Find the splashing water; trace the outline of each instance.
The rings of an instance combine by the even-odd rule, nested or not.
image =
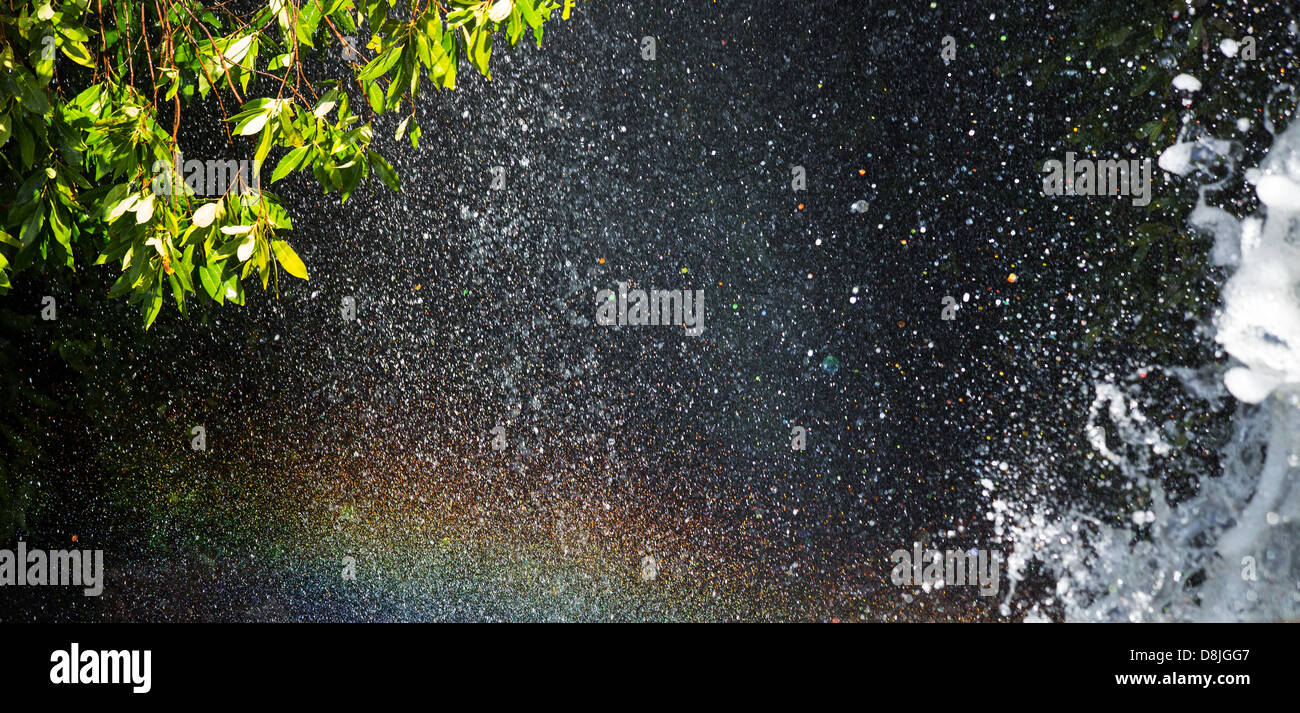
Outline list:
[[[1107,523],[1076,509],[1062,514],[1045,500],[1031,503],[996,499],[988,516],[997,535],[1011,542],[1008,570],[1013,594],[1035,561],[1056,580],[1055,596],[1031,606],[1026,621],[1046,620],[1046,608],[1060,604],[1066,619],[1084,621],[1271,621],[1295,618],[1300,612],[1300,527],[1300,488],[1296,487],[1300,466],[1300,121],[1277,136],[1262,165],[1245,173],[1262,203],[1260,214],[1240,220],[1205,203],[1206,186],[1188,221],[1215,236],[1213,263],[1236,268],[1222,289],[1223,301],[1213,337],[1235,361],[1220,378],[1184,369],[1170,369],[1192,396],[1213,401],[1229,395],[1240,402],[1232,419],[1232,438],[1221,454],[1221,475],[1198,474],[1197,493],[1172,506],[1160,479],[1152,474],[1153,463],[1171,448],[1140,408],[1136,397],[1111,382],[1097,383],[1085,430],[1093,449],[1123,473],[1127,487],[1150,494],[1149,506],[1132,514],[1130,526]],[[1001,611],[1009,617],[1012,594],[1008,594]]]

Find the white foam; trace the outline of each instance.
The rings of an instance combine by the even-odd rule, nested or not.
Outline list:
[[[1247,403],[1261,403],[1281,382],[1274,376],[1245,367],[1234,367],[1224,374],[1224,385],[1235,398]]]
[[[1300,185],[1285,176],[1279,175],[1269,175],[1261,178],[1255,187],[1261,201],[1271,208],[1288,211],[1295,211],[1300,210]]]
[[[1263,203],[1260,214],[1239,219],[1205,201],[1223,182],[1203,187],[1188,220],[1196,229],[1214,235],[1214,262],[1235,268],[1221,289],[1222,307],[1215,317],[1212,335],[1234,362],[1215,379],[1219,367],[1212,363],[1199,370],[1157,367],[1185,382],[1188,394],[1217,409],[1225,391],[1239,402],[1258,405],[1236,409],[1222,441],[1194,443],[1192,448],[1218,448],[1218,467],[1194,473],[1195,492],[1171,506],[1159,464],[1170,451],[1160,429],[1138,407],[1153,396],[1142,381],[1120,383],[1111,378],[1097,384],[1084,431],[1094,452],[1122,475],[1124,489],[1146,494],[1124,523],[1100,519],[1077,508],[1061,512],[1059,501],[1001,495],[986,515],[1010,545],[1006,571],[1011,585],[1000,611],[1009,616],[1015,591],[1036,561],[1056,580],[1054,595],[1023,610],[1025,621],[1041,620],[1040,605],[1059,603],[1066,619],[1084,621],[1278,621],[1300,617],[1300,429],[1300,120],[1278,136],[1262,164],[1246,173]],[[1161,168],[1181,176],[1194,165],[1191,143],[1179,143],[1162,153]]]
[[[1158,158],[1158,165],[1161,169],[1179,176],[1185,175],[1189,171],[1194,142],[1180,142],[1169,147],[1162,152]]]
[[[1183,73],[1176,76],[1172,81],[1173,86],[1178,89],[1190,92],[1195,92],[1200,90],[1202,86],[1201,81],[1189,74]]]
[[[1193,227],[1214,236],[1215,242],[1211,257],[1212,263],[1219,266],[1234,266],[1239,263],[1241,255],[1241,223],[1233,216],[1222,208],[1206,205],[1203,196],[1189,217],[1189,224]]]

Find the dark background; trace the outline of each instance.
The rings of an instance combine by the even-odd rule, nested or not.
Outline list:
[[[541,50],[527,42],[493,59],[493,81],[463,74],[457,91],[434,96],[426,85],[420,152],[391,139],[399,116],[375,121],[377,147],[403,175],[403,193],[369,188],[340,205],[302,174],[270,188],[285,200],[311,280],[280,282],[280,296],[249,288],[247,307],[204,309],[184,320],[168,307],[145,339],[126,305],[67,293],[68,288],[37,285],[4,298],[11,311],[64,289],[69,325],[80,319],[99,339],[97,361],[85,374],[46,363],[42,339],[14,347],[30,350],[46,385],[65,382],[94,395],[83,413],[60,413],[42,467],[71,479],[40,490],[41,524],[19,532],[33,545],[65,546],[72,534],[132,562],[106,604],[44,591],[4,592],[21,603],[5,618],[546,618],[496,591],[539,586],[477,582],[480,564],[453,564],[478,602],[430,613],[393,602],[395,594],[340,592],[330,577],[338,553],[304,561],[294,522],[321,522],[337,510],[317,497],[323,489],[393,522],[408,523],[418,494],[459,503],[461,536],[509,548],[566,527],[551,518],[613,517],[599,560],[612,569],[633,572],[644,554],[664,558],[666,576],[742,591],[715,611],[636,603],[619,618],[996,619],[1005,590],[989,601],[955,588],[914,599],[889,583],[888,553],[917,541],[996,549],[980,478],[996,479],[995,495],[1041,492],[1099,509],[1128,497],[1083,476],[1081,435],[1095,375],[1147,363],[1140,347],[1082,344],[1079,317],[1108,295],[1097,288],[1085,226],[1113,225],[1106,200],[1070,202],[1042,197],[1038,161],[1063,154],[1070,122],[1085,110],[1071,96],[1068,78],[1052,90],[1026,84],[1025,75],[1002,67],[1041,48],[1045,56],[1072,20],[1032,3],[1023,7],[930,7],[928,3],[672,3],[668,8],[580,2],[574,20],[549,26]],[[705,289],[706,331],[700,338],[667,327],[609,329],[593,326],[594,292],[628,279],[645,288]],[[190,424],[206,424],[210,453],[196,455],[188,447]],[[944,296],[970,294],[952,322],[940,319]],[[201,156],[212,140],[197,121],[186,157]],[[489,446],[492,426],[505,426],[511,447],[497,454]],[[952,35],[959,47],[952,63],[940,60],[941,37]],[[808,191],[790,190],[791,167],[807,169]],[[793,426],[808,429],[807,450],[789,448]],[[107,270],[87,267],[79,279],[108,286]],[[1197,367],[1210,353],[1193,345],[1178,357]],[[492,192],[491,166],[504,166],[507,188]],[[657,59],[645,61],[639,38],[657,38]],[[355,297],[356,323],[341,319],[339,306]],[[1032,576],[1017,596],[1032,600],[1040,583]],[[599,619],[605,613],[581,608],[568,614]]]

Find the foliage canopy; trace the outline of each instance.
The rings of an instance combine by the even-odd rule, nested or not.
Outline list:
[[[10,0],[0,5],[0,156],[6,170],[0,181],[0,295],[10,289],[12,276],[29,268],[68,269],[87,263],[119,265],[122,273],[109,293],[139,303],[146,328],[157,318],[168,291],[183,314],[189,299],[244,303],[244,284],[255,271],[265,290],[279,270],[307,280],[307,269],[283,235],[293,224],[281,200],[260,186],[261,165],[276,147],[284,150],[270,176],[271,185],[295,172],[310,171],[326,193],[339,192],[342,201],[371,176],[400,191],[400,179],[388,161],[372,148],[374,115],[406,111],[395,135],[418,148],[422,130],[415,120],[415,104],[426,78],[437,91],[454,89],[463,61],[491,80],[489,61],[500,32],[512,46],[529,30],[540,47],[544,26],[561,6],[560,0],[275,0],[265,2],[208,4],[195,0]],[[233,170],[240,162],[215,159],[181,162],[178,143],[183,111],[214,99],[221,124],[209,133],[224,136],[231,152],[251,152],[251,170]],[[303,65],[328,62],[326,52],[350,66],[351,80],[315,79]]]

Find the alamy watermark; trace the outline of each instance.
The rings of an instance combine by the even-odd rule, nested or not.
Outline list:
[[[257,162],[248,160],[220,159],[201,160],[197,159],[183,160],[183,154],[177,151],[171,163],[160,158],[153,163],[152,170],[154,176],[151,186],[156,195],[190,194],[200,196],[221,196],[231,192],[236,195],[255,194],[260,190],[260,166]]]
[[[617,290],[601,289],[596,294],[596,323],[602,326],[628,325],[643,326],[683,326],[688,336],[699,336],[704,330],[704,290],[688,290],[629,289],[629,282],[618,282]]]
[[[52,665],[49,676],[50,682],[56,684],[131,684],[133,693],[148,693],[151,689],[151,650],[99,650],[91,649],[81,650],[79,642],[72,642],[68,648],[52,651],[50,658]]]
[[[1004,557],[1000,552],[973,548],[967,551],[932,549],[913,542],[913,551],[895,550],[889,557],[895,565],[891,573],[891,582],[898,586],[919,586],[929,590],[946,586],[978,586],[980,596],[996,596],[999,586],[1001,566]]]
[[[361,62],[362,56],[357,47],[357,37],[353,35],[340,36],[340,44],[334,48],[338,55],[345,62],[352,63]]]
[[[16,550],[0,550],[0,586],[82,586],[84,596],[99,596],[103,590],[103,550],[58,550],[47,552],[40,549],[27,550],[26,541],[19,541]]]
[[[1087,195],[1091,196],[1110,195],[1133,196],[1132,205],[1141,207],[1150,204],[1152,187],[1152,161],[1149,157],[1140,161],[1136,159],[1127,160],[1119,159],[1098,160],[1082,159],[1075,161],[1075,152],[1067,152],[1065,162],[1054,159],[1045,162],[1041,171],[1049,174],[1043,179],[1043,194],[1052,196],[1069,195]]]

